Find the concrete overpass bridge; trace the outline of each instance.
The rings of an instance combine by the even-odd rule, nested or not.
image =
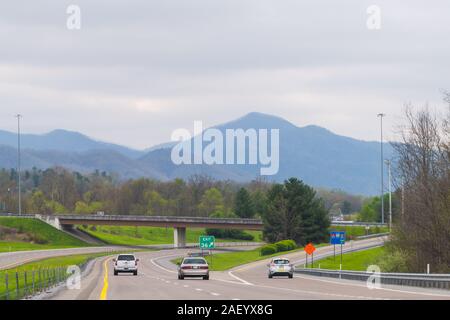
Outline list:
[[[261,220],[257,219],[225,218],[193,217],[159,216],[143,216],[121,215],[56,215],[46,216],[36,215],[35,217],[40,219],[48,223],[61,230],[73,228],[74,225],[99,225],[122,226],[140,226],[169,227],[174,228],[174,247],[186,247],[186,228],[207,228],[230,229],[253,230],[263,230],[263,224]]]

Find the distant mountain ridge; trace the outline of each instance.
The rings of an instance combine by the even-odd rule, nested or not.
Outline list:
[[[273,176],[264,176],[270,181],[280,181],[295,176],[316,187],[339,189],[356,194],[373,195],[379,193],[379,181],[380,161],[379,154],[380,146],[379,142],[369,142],[338,135],[322,127],[311,125],[303,127],[298,127],[282,118],[266,114],[252,112],[242,117],[215,127],[224,133],[226,129],[280,129],[280,163],[279,172]],[[91,172],[97,169],[101,171],[113,172],[126,179],[130,178],[147,177],[163,180],[178,178],[187,178],[194,174],[207,174],[217,179],[247,182],[259,176],[259,165],[175,165],[171,160],[170,154],[174,142],[163,143],[143,151],[136,150],[119,145],[97,141],[79,133],[62,130],[56,130],[44,135],[22,135],[22,164],[24,168],[46,168],[58,165],[81,172]],[[16,167],[17,157],[17,134],[0,130],[0,167],[7,168]],[[391,146],[385,143],[385,158],[391,158],[393,151]]]
[[[38,134],[21,134],[21,147],[25,149],[42,150],[51,150],[73,152],[82,152],[92,150],[112,150],[122,154],[128,157],[136,158],[143,155],[146,152],[133,149],[116,144],[99,141],[92,139],[87,136],[77,132],[60,129],[56,129],[48,133],[40,135]],[[4,130],[0,130],[0,145],[3,145],[15,147],[17,146],[17,133],[12,133]]]

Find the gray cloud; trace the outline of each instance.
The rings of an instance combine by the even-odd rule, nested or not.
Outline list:
[[[448,1],[434,1],[432,6],[425,1],[410,1],[406,4],[392,1],[297,1],[236,0],[218,1],[205,0],[129,1],[17,1],[0,4],[0,129],[14,130],[13,113],[24,113],[24,130],[30,132],[44,132],[57,128],[76,130],[98,138],[141,148],[169,140],[171,131],[179,127],[191,128],[193,120],[200,119],[210,126],[227,121],[251,111],[272,113],[286,118],[298,125],[315,124],[324,126],[338,133],[368,140],[378,139],[378,125],[376,114],[381,111],[387,113],[386,126],[388,132],[393,130],[400,117],[404,102],[442,106],[439,89],[448,86],[450,46],[446,40],[450,31]],[[78,31],[66,30],[66,9],[69,4],[80,5],[82,13],[82,28]],[[373,3],[381,7],[382,29],[370,32],[366,27],[366,8]]]

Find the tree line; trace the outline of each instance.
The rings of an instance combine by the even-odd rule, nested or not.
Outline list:
[[[161,181],[145,178],[125,181],[121,181],[116,177],[105,172],[96,172],[86,175],[76,172],[72,172],[60,167],[43,170],[34,168],[24,172],[22,179],[23,194],[22,199],[23,213],[42,214],[94,214],[101,211],[106,214],[119,215],[190,216],[229,218],[235,217],[263,219],[267,227],[264,231],[264,237],[272,241],[287,239],[293,239],[301,243],[314,240],[318,241],[326,237],[329,220],[325,202],[313,189],[302,182],[293,178],[282,184],[274,184],[260,179],[244,184],[228,181],[218,181],[204,175],[195,175],[186,180],[178,179],[170,181]],[[0,173],[0,212],[16,212],[17,200],[17,192],[16,187],[17,173],[14,169],[8,170],[2,169]],[[223,237],[236,237],[238,232],[230,230],[209,230],[211,234]],[[276,225],[280,225],[276,230],[272,227]]]
[[[409,105],[405,109],[405,116],[406,122],[400,133],[401,141],[394,144],[396,155],[396,160],[395,178],[397,205],[391,242],[389,246],[392,261],[391,266],[395,271],[425,272],[429,263],[431,272],[436,273],[446,273],[450,271],[450,95],[446,94],[446,100],[449,104],[446,114],[431,110],[427,106],[418,109]]]

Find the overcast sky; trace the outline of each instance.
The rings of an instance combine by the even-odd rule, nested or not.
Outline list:
[[[193,130],[193,120],[203,120],[206,126],[227,122],[254,110],[280,116],[299,126],[313,124],[325,127],[339,134],[366,140],[377,140],[379,136],[378,112],[386,113],[386,135],[392,139],[395,126],[400,122],[404,103],[409,102],[419,106],[427,103],[437,110],[443,106],[441,89],[450,89],[450,0],[394,1],[337,0],[323,1],[275,0],[223,0],[95,1],[89,0],[29,1],[1,1],[0,8],[0,130],[16,130],[14,114],[23,113],[23,132],[42,133],[58,128],[78,131],[95,138],[142,149],[169,140],[171,132],[178,127]],[[72,3],[81,8],[81,30],[68,30],[66,9]],[[367,29],[367,7],[376,4],[381,10],[381,30]]]

